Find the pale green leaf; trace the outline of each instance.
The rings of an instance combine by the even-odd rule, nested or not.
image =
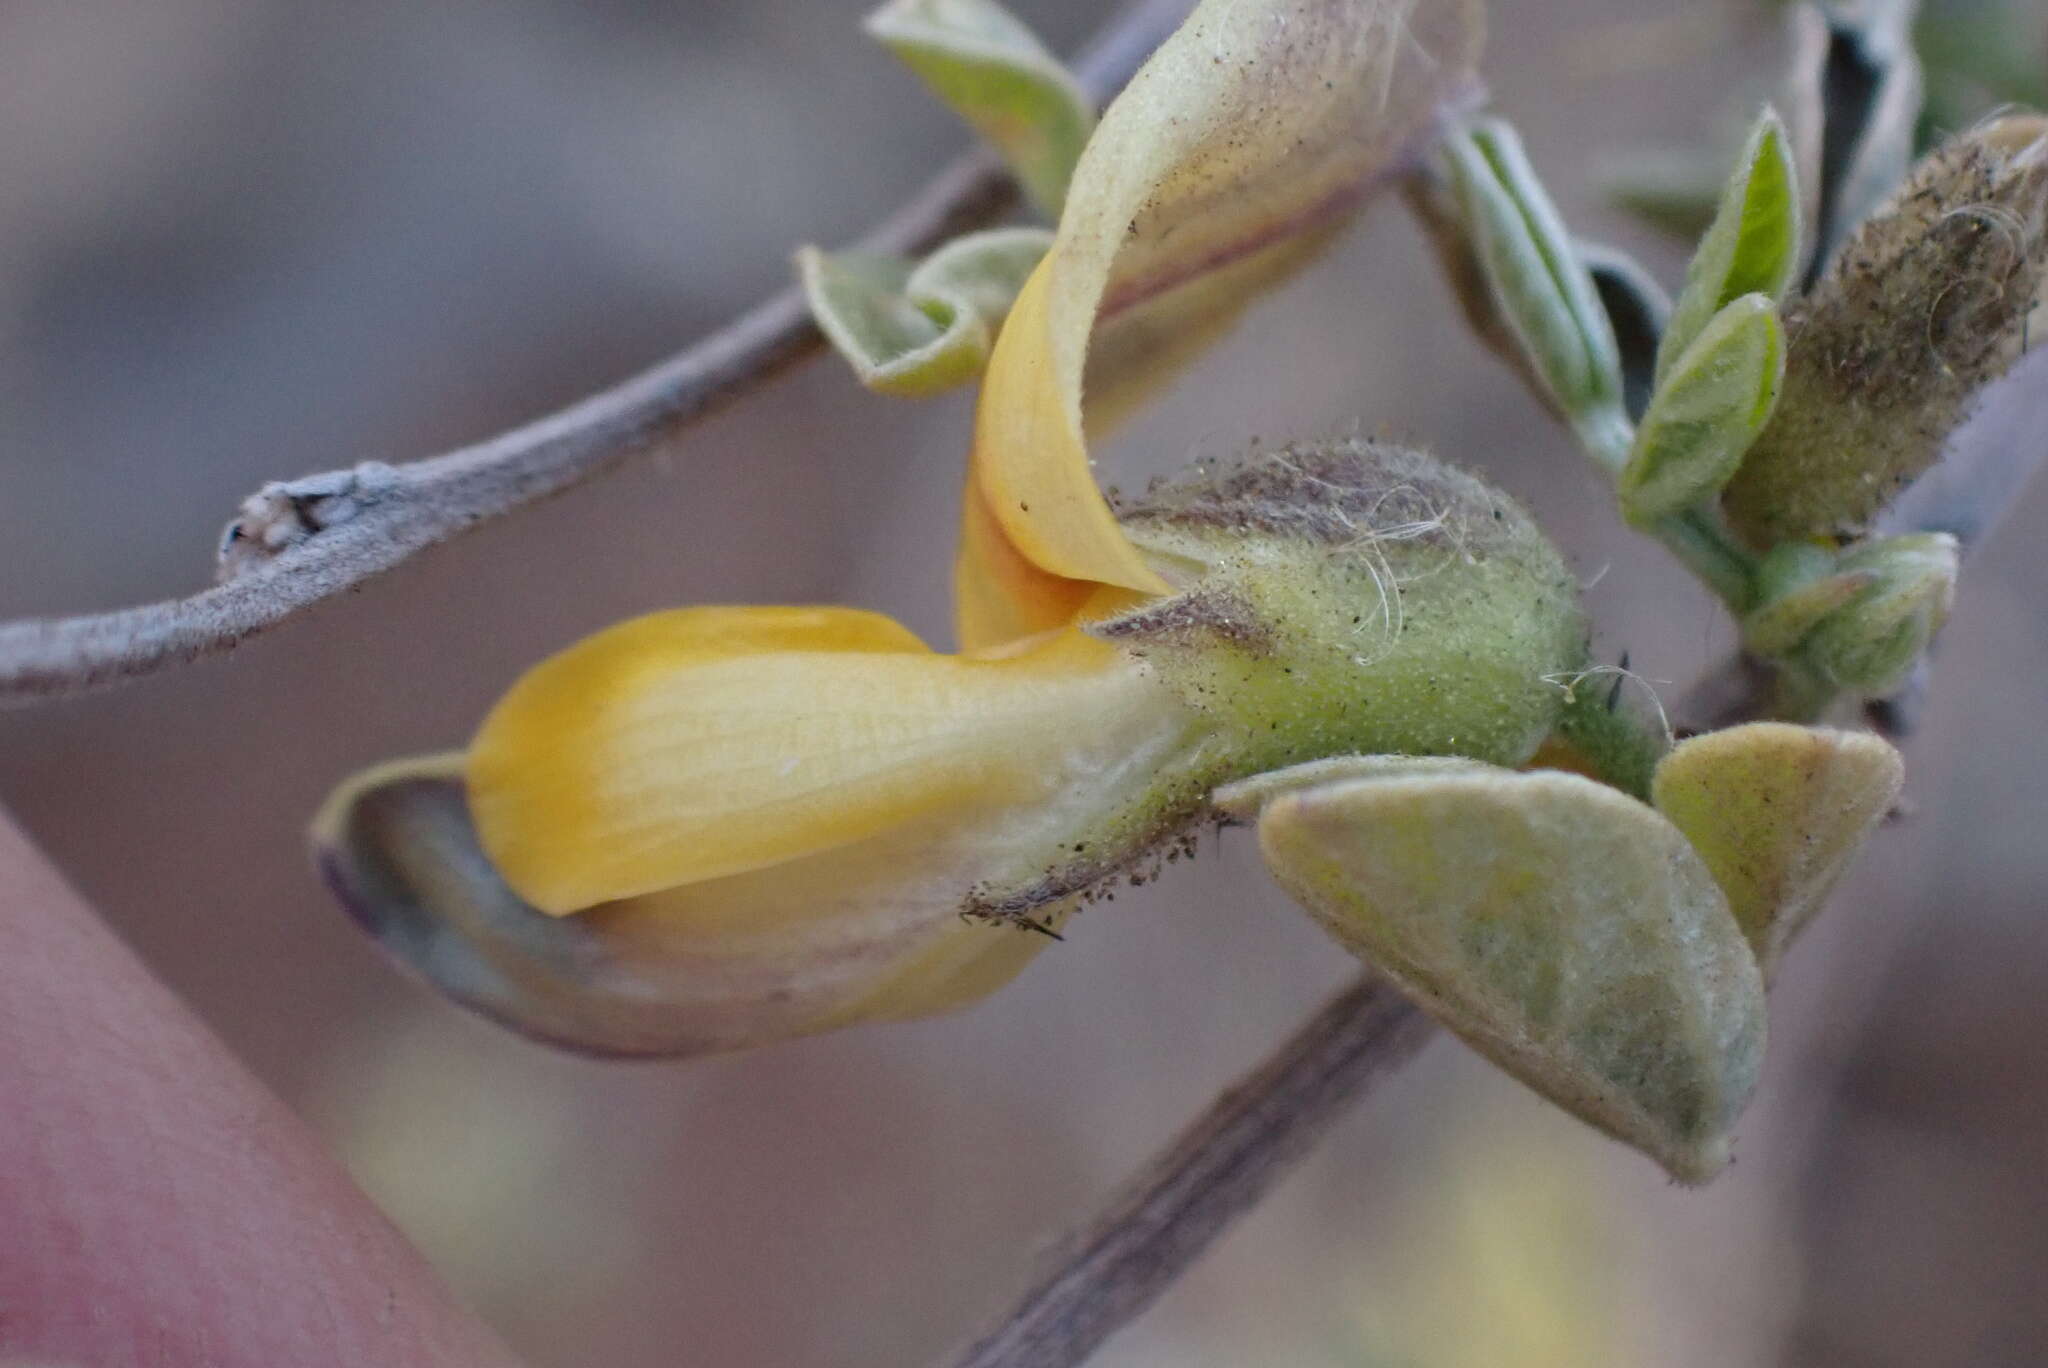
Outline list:
[[[1800,648],[1802,659],[1832,684],[1865,693],[1884,693],[1901,683],[1945,619],[1952,603],[1959,566],[1957,539],[1943,532],[1902,536],[1862,547],[1842,559],[1842,571],[1874,580],[1862,593],[1817,624]]]
[[[1775,112],[1767,109],[1756,125],[1723,192],[1718,211],[1694,255],[1659,352],[1658,375],[1660,382],[1676,365],[1709,322],[1734,301],[1748,294],[1763,294],[1773,304],[1783,298],[1798,269],[1802,226],[1797,178],[1787,132]]]
[[[1751,652],[1764,657],[1781,657],[1797,648],[1819,624],[1865,593],[1877,580],[1872,571],[1828,574],[1766,601],[1745,616],[1742,627],[1744,644]]]
[[[1686,835],[1721,887],[1768,980],[1790,941],[1816,913],[1865,838],[1893,804],[1902,782],[1902,763],[1895,748],[1872,734],[1759,722],[1706,734],[1681,743],[1659,766],[1653,785],[1654,804]]]
[[[1329,783],[1278,796],[1267,805],[1258,830],[1268,866],[1284,887],[1339,939],[1475,1048],[1579,1118],[1643,1150],[1685,1182],[1709,1179],[1727,1162],[1729,1130],[1750,1096],[1761,1060],[1765,1030],[1762,982],[1753,956],[1708,869],[1677,829],[1644,804],[1573,773],[1499,771],[1406,773]]]
[[[1254,823],[1269,803],[1280,797],[1300,791],[1347,780],[1383,778],[1453,772],[1492,772],[1497,768],[1475,760],[1452,756],[1352,755],[1322,759],[1264,773],[1220,787],[1211,795],[1212,806],[1222,815],[1236,822]]]
[[[868,33],[886,45],[1002,154],[1032,203],[1052,218],[1060,214],[1069,180],[1094,122],[1092,108],[1076,81],[1028,28],[993,0],[893,0],[868,18]]]
[[[1499,120],[1481,120],[1444,141],[1446,159],[1459,196],[1465,227],[1495,297],[1497,310],[1519,342],[1529,363],[1560,409],[1576,426],[1617,430],[1626,428],[1619,354],[1607,313],[1560,217],[1509,126]]]
[[[992,338],[979,315],[949,300],[913,301],[903,294],[911,268],[896,259],[858,253],[828,253],[808,246],[797,253],[798,271],[812,316],[838,352],[849,362],[863,385],[878,392],[904,397],[925,397],[974,379],[985,365]]]
[[[813,317],[867,388],[902,397],[924,397],[978,378],[986,362],[992,338],[1023,282],[1048,247],[1052,234],[1040,228],[1014,228],[967,235],[943,246],[915,268],[893,258],[857,253],[828,253],[805,247],[797,255],[799,273]]]
[[[1032,227],[1012,227],[960,236],[937,249],[909,274],[904,291],[911,299],[953,299],[982,318],[994,330],[1009,310],[1023,284],[1054,240],[1051,230]]]
[[[1629,522],[1643,528],[1696,505],[1718,493],[1733,476],[1773,412],[1785,367],[1785,339],[1775,306],[1767,295],[1755,292],[1736,299],[1718,312],[1657,386],[1617,485],[1622,509]]]

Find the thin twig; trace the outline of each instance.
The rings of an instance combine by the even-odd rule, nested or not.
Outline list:
[[[1070,1368],[1085,1361],[1107,1337],[1142,1312],[1209,1248],[1237,1217],[1257,1202],[1376,1081],[1408,1060],[1433,1031],[1433,1024],[1394,989],[1368,974],[1328,1003],[1255,1071],[1223,1095],[1056,1253],[1050,1268],[991,1332],[953,1362],[953,1368]]]
[[[211,589],[183,598],[99,614],[0,624],[0,705],[75,694],[229,649],[246,638],[400,564],[414,555],[482,523],[603,474],[636,454],[648,452],[824,348],[797,289],[790,286],[673,358],[565,410],[482,443],[395,468],[378,466],[296,482],[341,493],[348,520],[308,527],[309,535]],[[913,256],[1001,216],[1016,203],[1016,187],[993,157],[981,152],[964,157],[934,178],[917,197],[861,241],[868,250]],[[1097,103],[1116,92],[1186,12],[1188,0],[1132,0],[1074,63],[1078,80]]]

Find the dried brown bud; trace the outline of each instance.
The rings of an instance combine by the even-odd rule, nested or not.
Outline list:
[[[1982,387],[2004,374],[2026,345],[2026,325],[2048,269],[2048,119],[2032,115],[2001,118],[1948,142],[1920,164],[1897,195],[1847,241],[1813,291],[1787,309],[1788,367],[1777,411],[1725,493],[1725,506],[1736,528],[1754,544],[1768,546],[1802,537],[1858,535],[1899,490],[1935,463],[1948,436],[1966,417]]]

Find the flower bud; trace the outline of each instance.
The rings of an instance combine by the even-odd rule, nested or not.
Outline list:
[[[1890,203],[1846,242],[1815,289],[1788,309],[1787,370],[1777,410],[1724,494],[1724,506],[1738,531],[1759,548],[1805,537],[1847,537],[1866,531],[1877,511],[1936,460],[1949,434],[1964,420],[1983,386],[2003,375],[2024,346],[2028,322],[2048,267],[2048,119],[2013,115],[1953,139],[1924,160]]]
[[[1927,532],[1876,543],[1843,558],[1843,574],[1871,577],[1872,585],[1813,629],[1801,649],[1802,657],[1827,680],[1842,688],[1868,693],[1884,693],[1898,686],[1946,618],[1953,600],[1958,567],[1958,544],[1952,536]]]

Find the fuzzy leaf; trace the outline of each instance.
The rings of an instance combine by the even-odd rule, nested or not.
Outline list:
[[[1723,192],[1718,212],[1696,251],[1659,351],[1658,376],[1660,384],[1710,322],[1738,298],[1755,293],[1774,303],[1782,299],[1797,273],[1802,229],[1796,173],[1786,130],[1775,112],[1766,110],[1752,133]]]
[[[984,367],[990,344],[989,330],[978,314],[949,299],[912,300],[902,293],[911,273],[905,262],[861,253],[829,253],[808,246],[797,253],[798,272],[814,320],[867,388],[906,399],[926,397],[972,380]]]
[[[1643,528],[1713,497],[1732,477],[1773,411],[1785,366],[1784,334],[1773,303],[1766,294],[1745,295],[1728,304],[1698,333],[1677,364],[1661,377],[1617,484],[1623,513],[1632,524]]]
[[[988,230],[956,238],[934,251],[910,273],[904,291],[912,299],[951,298],[978,315],[994,330],[1002,321],[1024,283],[1052,243],[1052,231],[1028,226]]]
[[[867,32],[887,46],[1003,155],[1031,202],[1050,217],[1060,214],[1072,173],[1094,122],[1093,110],[1075,80],[1029,29],[994,0],[893,0],[868,18]]]
[[[808,246],[797,253],[798,272],[814,319],[867,388],[907,399],[926,397],[977,379],[985,366],[993,337],[1023,282],[1049,245],[1051,234],[1043,229],[1012,228],[967,235],[946,244],[913,269],[901,260],[860,253],[827,253]]]
[[[1519,341],[1532,371],[1539,376],[1561,412],[1580,427],[1626,429],[1619,353],[1606,311],[1560,217],[1509,126],[1497,120],[1481,120],[1444,143],[1447,161],[1460,198],[1464,221],[1502,317]]]
[[[1876,581],[1875,573],[1864,571],[1827,574],[1768,600],[1749,613],[1743,620],[1743,643],[1752,652],[1763,657],[1781,657],[1796,649],[1820,623],[1865,593]]]
[[[1953,599],[1959,566],[1958,543],[1944,532],[1899,537],[1861,547],[1841,561],[1842,572],[1868,581],[1868,588],[1817,624],[1801,646],[1801,657],[1825,679],[1843,688],[1869,693],[1887,692],[1901,683],[1946,618]]]
[[[1653,785],[1654,804],[1684,833],[1715,876],[1769,980],[1789,943],[1815,914],[1865,838],[1894,802],[1902,780],[1902,761],[1893,746],[1871,734],[1759,722],[1709,733],[1681,743],[1659,766]]]
[[[1705,1181],[1726,1164],[1729,1131],[1754,1086],[1764,1043],[1763,989],[1755,961],[1708,869],[1677,829],[1646,805],[1575,774],[1447,771],[1341,781],[1282,795],[1267,805],[1258,830],[1267,865],[1290,894],[1359,956],[1403,986],[1425,1010],[1520,1079],[1582,1119],[1649,1154],[1684,1182]]]
[[[1222,815],[1236,822],[1256,822],[1269,804],[1283,796],[1344,781],[1449,773],[1491,772],[1496,768],[1474,760],[1451,756],[1353,755],[1327,758],[1261,774],[1220,787],[1212,794],[1212,806]]]

